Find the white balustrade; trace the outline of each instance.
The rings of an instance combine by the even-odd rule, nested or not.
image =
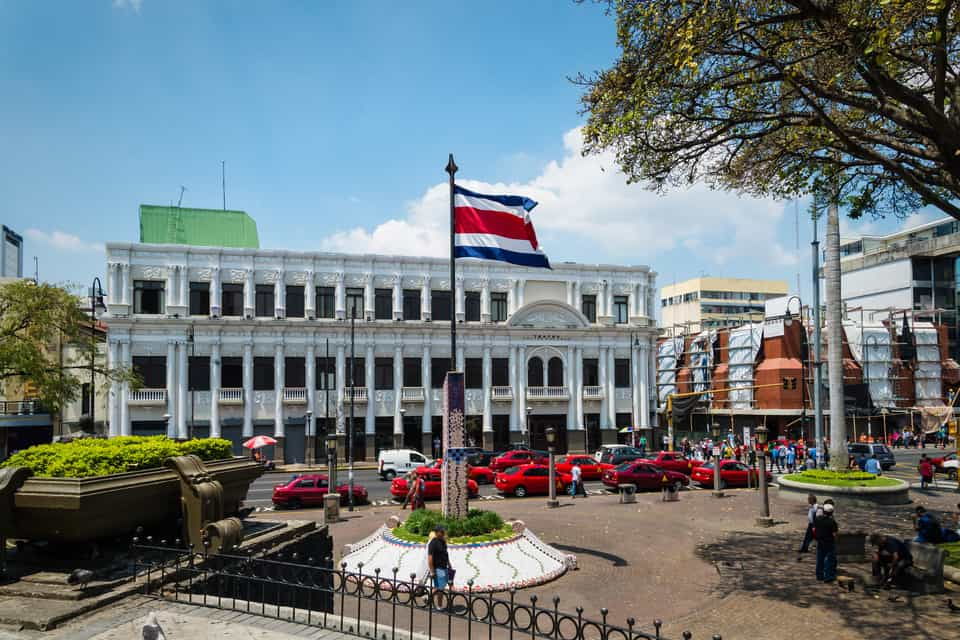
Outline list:
[[[401,398],[403,402],[424,402],[424,387],[402,387]]]
[[[527,387],[527,399],[537,401],[546,401],[565,400],[569,398],[569,391],[567,386],[545,386],[543,387]]]
[[[583,398],[586,400],[601,400],[603,397],[603,391],[602,387],[598,386],[594,386],[583,386]]]
[[[306,388],[302,387],[286,387],[283,391],[283,400],[285,403],[298,404],[305,404],[307,399]]]
[[[491,389],[491,401],[497,401],[508,402],[513,399],[513,390],[511,386],[493,386]]]
[[[167,395],[166,389],[140,389],[138,390],[129,392],[129,404],[138,405],[147,405],[162,404],[166,403]]]
[[[345,402],[363,403],[367,402],[368,398],[367,389],[366,387],[345,387],[344,392]]]
[[[243,388],[221,388],[219,394],[219,404],[226,404],[239,405],[243,403]]]

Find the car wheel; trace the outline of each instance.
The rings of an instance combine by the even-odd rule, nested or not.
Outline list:
[[[287,505],[289,509],[299,509],[302,505],[300,499],[296,498],[292,498],[288,503]]]
[[[683,487],[683,483],[679,480],[675,480],[673,484],[673,491],[677,492],[681,491]]]
[[[522,498],[527,496],[527,491],[525,487],[521,485],[521,486],[516,487],[514,491],[515,496],[518,497]]]
[[[396,476],[396,472],[393,470],[389,470],[384,473],[384,479],[389,482],[391,482]]]
[[[949,469],[947,473],[947,478],[951,481],[956,481],[957,479],[958,473],[957,469]]]

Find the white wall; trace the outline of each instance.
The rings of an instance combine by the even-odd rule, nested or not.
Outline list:
[[[556,301],[566,303],[566,282],[527,280],[524,295],[524,304],[528,304],[537,301],[545,300]]]
[[[909,291],[912,285],[912,267],[910,259],[905,259],[842,274],[841,290],[843,299],[849,301],[854,298],[863,299],[871,299],[875,296],[879,299],[888,299],[881,294],[905,290]],[[900,304],[897,306],[912,306],[912,297],[905,305]],[[890,305],[884,302],[883,307]]]

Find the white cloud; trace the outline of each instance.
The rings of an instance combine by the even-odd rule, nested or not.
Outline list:
[[[102,243],[90,242],[85,242],[78,236],[57,230],[48,233],[34,228],[27,228],[24,233],[27,237],[35,242],[47,245],[58,250],[70,252],[103,252],[106,248]]]
[[[143,0],[113,0],[113,7],[116,9],[126,10],[127,9],[131,10],[134,14],[139,14],[142,7]]]
[[[783,211],[782,203],[742,197],[732,193],[713,191],[703,184],[670,192],[662,197],[637,185],[627,185],[611,153],[583,157],[581,132],[578,127],[564,134],[564,157],[547,163],[533,180],[521,183],[488,183],[464,179],[457,181],[464,186],[482,192],[523,194],[540,202],[531,214],[545,252],[555,261],[571,259],[596,262],[648,262],[658,255],[677,247],[702,251],[706,257],[721,265],[741,256],[755,259],[760,263],[784,266],[796,264],[796,255],[783,247],[776,238]],[[420,198],[406,205],[406,217],[386,221],[372,230],[355,228],[333,234],[322,242],[324,250],[439,256],[447,256],[449,196],[445,182],[430,187]]]

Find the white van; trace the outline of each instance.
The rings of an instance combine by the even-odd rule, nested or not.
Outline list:
[[[385,480],[390,481],[398,475],[402,475],[415,468],[431,463],[433,460],[416,451],[411,449],[387,449],[379,451],[378,460],[378,472],[381,480]]]

